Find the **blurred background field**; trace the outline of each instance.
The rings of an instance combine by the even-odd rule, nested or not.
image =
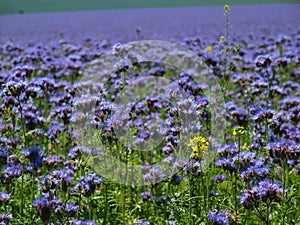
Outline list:
[[[289,0],[285,1],[279,0],[263,0],[265,1],[257,0],[226,0],[228,1],[220,0],[184,0],[186,1],[178,0],[153,0],[149,1],[145,0],[81,0],[0,0],[0,14],[28,13],[39,12],[69,11],[99,10],[102,9],[117,9],[140,8],[150,8],[173,7],[182,7],[199,6],[222,5],[226,4],[233,5],[261,4],[276,3],[300,3],[300,0]]]
[[[29,13],[25,10],[23,14],[4,14],[0,15],[0,42],[10,40],[25,42],[31,42],[35,40],[46,42],[60,38],[69,38],[73,40],[81,40],[87,37],[93,37],[99,40],[108,40],[114,42],[125,42],[137,39],[135,29],[140,27],[143,39],[156,39],[172,41],[174,39],[183,39],[188,36],[200,35],[202,38],[206,37],[215,39],[223,34],[225,21],[222,4],[217,6],[179,7],[168,8],[163,7],[157,8],[142,8],[97,10],[97,7],[91,7],[95,10],[90,11],[82,9],[81,11],[65,11],[46,13]],[[260,30],[275,35],[282,34],[283,27],[286,34],[290,30],[295,30],[295,24],[299,24],[300,18],[299,10],[300,4],[284,3],[276,3],[274,4],[248,5],[233,5],[230,12],[231,22],[231,32],[232,36],[238,36],[253,32],[257,33]],[[29,10],[30,4],[37,0],[11,0],[10,3],[22,2]],[[85,2],[87,7],[90,0],[82,1],[74,0],[74,4],[68,4],[75,9],[76,3]],[[33,9],[37,9],[39,5],[34,5]],[[216,3],[221,1],[211,0]],[[2,6],[4,0],[0,0]],[[40,0],[40,4],[46,0]],[[54,5],[56,0],[52,0]],[[50,8],[45,6],[45,10]],[[18,8],[13,8],[17,12]],[[60,6],[66,6],[64,3]],[[153,4],[158,1],[154,0]],[[77,9],[81,9],[78,5]]]

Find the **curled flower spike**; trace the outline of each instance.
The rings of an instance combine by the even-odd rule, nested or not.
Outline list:
[[[245,132],[244,127],[240,126],[236,127],[235,127],[233,131],[233,135],[236,136],[243,135]]]

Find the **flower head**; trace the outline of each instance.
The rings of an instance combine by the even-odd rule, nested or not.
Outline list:
[[[7,202],[10,198],[10,194],[9,194],[5,192],[0,192],[0,203],[5,202]]]
[[[240,126],[238,126],[234,128],[233,133],[234,136],[239,136],[244,134],[245,132],[244,127]]]
[[[255,61],[256,65],[259,69],[261,67],[263,68],[267,68],[271,63],[272,62],[269,56],[267,55],[260,55],[262,56],[258,56]]]
[[[24,150],[23,152],[24,156],[30,160],[31,165],[34,169],[36,172],[39,166],[40,168],[43,164],[43,159],[44,155],[40,148],[36,147],[32,147],[32,148]]]
[[[65,210],[68,214],[73,216],[78,212],[79,206],[70,202],[71,203],[67,203],[65,209]]]
[[[224,12],[227,13],[228,13],[230,9],[229,5],[225,4],[227,5],[224,5]]]
[[[36,209],[40,217],[44,222],[48,221],[51,217],[52,211],[52,203],[47,200],[46,198],[42,197],[38,199],[36,199],[34,200],[33,205]]]
[[[150,222],[145,220],[142,220],[136,223],[133,224],[135,225],[150,225]]]
[[[88,220],[79,220],[73,219],[71,225],[96,225],[96,223],[92,221]]]
[[[0,165],[2,165],[6,164],[7,159],[8,155],[6,147],[1,145],[0,148]]]
[[[190,147],[192,147],[192,152],[190,156],[191,160],[192,159],[200,160],[203,159],[205,152],[207,151],[209,142],[204,138],[200,136],[197,136],[190,140],[190,141],[188,145]]]
[[[280,202],[281,200],[280,196],[281,196],[283,192],[282,188],[280,188],[278,183],[269,181],[270,180],[267,180],[259,182],[259,184],[255,186],[251,189],[250,190],[246,190],[242,195],[240,199],[240,204],[242,204],[246,209],[251,210],[258,207],[261,201],[262,202]]]
[[[214,176],[213,181],[215,183],[222,183],[227,177],[225,175],[221,174],[222,175]]]
[[[0,223],[1,225],[4,224],[4,225],[9,223],[9,221],[13,218],[11,214],[3,213],[5,214],[1,213],[0,216]]]
[[[215,212],[209,211],[208,216],[208,221],[213,222],[214,225],[225,225],[229,224],[229,219],[230,213],[224,210],[219,211],[221,212]]]
[[[250,149],[249,145],[245,142],[242,147],[242,150],[248,151]]]
[[[95,173],[91,174],[87,175],[89,176],[81,177],[81,179],[74,187],[74,193],[78,193],[82,194],[86,196],[89,196],[95,192],[96,188],[100,186],[100,184],[104,181],[102,177],[99,178]]]
[[[212,45],[211,47],[210,45],[206,47],[205,50],[208,54],[209,53],[212,51]]]

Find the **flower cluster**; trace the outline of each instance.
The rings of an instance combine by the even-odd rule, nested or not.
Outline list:
[[[268,180],[264,181],[260,181],[258,185],[253,187],[254,188],[245,191],[242,195],[240,199],[240,204],[241,204],[247,209],[251,210],[255,208],[258,208],[261,202],[263,202],[269,204],[272,202],[280,202],[283,191],[281,187],[280,187],[278,183],[272,182]]]
[[[192,148],[192,152],[190,156],[191,160],[192,159],[200,160],[203,159],[203,158],[205,154],[208,149],[209,143],[206,139],[200,136],[199,136],[192,138],[188,144],[189,145],[187,146]]]
[[[234,136],[239,136],[244,134],[245,132],[245,131],[244,127],[240,126],[238,126],[234,128],[233,133]]]

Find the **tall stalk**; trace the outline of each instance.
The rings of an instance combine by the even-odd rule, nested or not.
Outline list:
[[[286,198],[286,193],[285,195],[286,189],[286,181],[287,183],[286,178],[287,178],[286,175],[286,171],[287,165],[286,167],[287,163],[286,160],[281,160],[282,166],[281,164],[282,168],[282,189],[283,191],[282,195],[281,208],[284,209],[284,206]],[[285,218],[286,214],[284,212],[284,215],[282,217],[282,224],[285,224]]]
[[[189,224],[193,224],[192,215],[192,179],[194,179],[190,176],[188,176],[189,182]]]
[[[225,42],[226,46],[225,51],[226,55],[225,62],[225,71],[224,71],[225,73],[228,69],[229,56],[229,52],[230,46],[229,47],[230,37],[230,7],[228,5],[224,5],[224,14],[226,19],[225,28]]]

